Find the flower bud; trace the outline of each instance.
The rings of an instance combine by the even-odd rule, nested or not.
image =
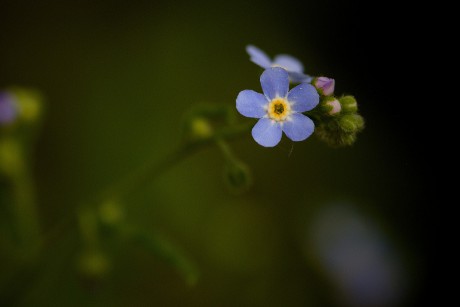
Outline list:
[[[345,115],[341,118],[340,119],[339,124],[341,129],[346,132],[350,133],[354,133],[358,132],[362,129],[364,125],[364,121],[362,117],[360,115],[356,114],[348,114],[350,115]]]
[[[79,255],[77,265],[78,268],[83,277],[91,279],[99,279],[105,276],[109,272],[110,268],[110,261],[108,257],[98,249],[91,249],[85,251]]]
[[[12,90],[17,98],[18,107],[20,111],[19,117],[26,123],[33,123],[37,122],[40,118],[43,112],[43,99],[40,93],[36,91],[31,89],[17,88],[13,88]]]
[[[99,217],[104,224],[112,226],[117,224],[121,222],[123,219],[123,211],[121,207],[117,202],[112,200],[110,200],[103,202],[99,207]]]
[[[316,127],[315,132],[316,136],[328,144],[333,147],[338,147],[349,146],[353,144],[356,140],[357,133],[361,131],[364,127],[364,119],[360,115],[356,114],[346,114],[340,116],[334,117],[330,117],[321,123]]]
[[[187,121],[184,126],[185,130],[184,130],[186,138],[187,138],[194,141],[206,139],[212,137],[213,133],[213,128],[210,122],[206,119],[202,117],[194,117]]]
[[[357,103],[356,99],[352,96],[344,96],[339,99],[339,100],[342,106],[342,109],[344,113],[356,113],[358,109]]]
[[[327,113],[329,115],[336,115],[340,113],[342,108],[341,105],[341,104],[338,99],[332,96],[328,97],[322,101],[322,107],[326,114]]]
[[[334,92],[335,84],[335,80],[330,78],[324,77],[318,77],[314,79],[313,84],[317,89],[320,94],[324,96],[329,96],[333,94]]]
[[[252,184],[252,177],[249,169],[244,163],[234,160],[227,162],[224,172],[226,182],[229,189],[233,192],[238,194],[243,192],[247,190]]]

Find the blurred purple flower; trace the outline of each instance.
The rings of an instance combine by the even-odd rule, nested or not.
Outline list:
[[[250,55],[250,60],[261,67],[265,69],[272,67],[279,67],[284,68],[288,72],[291,82],[296,83],[307,83],[311,82],[312,78],[311,76],[304,74],[304,68],[301,62],[297,59],[289,55],[283,54],[276,56],[273,61],[270,58],[265,52],[256,47],[252,45],[248,45],[246,48],[247,53]]]
[[[312,224],[310,231],[311,249],[315,254],[324,270],[348,299],[352,306],[394,306],[399,301],[403,286],[403,271],[400,262],[389,244],[371,221],[366,219],[347,206],[332,206],[319,213]]]
[[[283,132],[293,141],[301,141],[306,139],[314,132],[314,123],[310,118],[300,113],[312,110],[319,102],[319,96],[316,90],[312,85],[305,83],[300,84],[289,91],[289,80],[288,73],[285,69],[278,67],[266,69],[261,75],[260,80],[264,95],[251,90],[245,90],[240,92],[236,100],[236,107],[239,113],[247,117],[256,118],[260,118],[252,130],[252,136],[257,143],[265,147],[271,147],[275,146],[280,142]]]
[[[6,92],[0,92],[0,125],[4,125],[12,123],[16,118],[18,113],[17,106],[16,102],[14,98],[10,93]]]

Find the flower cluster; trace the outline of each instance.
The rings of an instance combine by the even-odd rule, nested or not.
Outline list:
[[[324,76],[314,77],[305,74],[302,63],[297,59],[288,55],[278,55],[273,60],[261,50],[254,46],[250,45],[245,48],[250,56],[250,60],[264,69],[260,79],[263,94],[250,90],[242,90],[236,98],[236,107],[239,113],[247,117],[259,119],[252,130],[252,136],[257,143],[265,147],[274,147],[280,142],[283,133],[293,141],[303,141],[314,133],[322,140],[333,146],[352,145],[356,139],[356,134],[364,128],[364,120],[357,112],[357,103],[353,96],[346,96],[339,98],[334,97],[335,80]],[[289,90],[290,83],[301,83]]]

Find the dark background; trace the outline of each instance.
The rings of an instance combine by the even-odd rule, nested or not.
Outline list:
[[[253,189],[240,197],[229,194],[221,181],[222,159],[216,149],[210,148],[184,161],[131,200],[126,213],[131,220],[153,232],[159,230],[171,237],[195,259],[202,272],[202,278],[195,287],[189,287],[166,264],[131,247],[115,253],[113,273],[104,279],[98,289],[88,291],[72,274],[72,260],[56,266],[23,294],[22,304],[80,305],[90,302],[99,305],[150,304],[186,306],[246,305],[301,306],[333,306],[342,304],[328,297],[334,290],[312,263],[303,258],[298,239],[299,230],[314,210],[332,202],[351,203],[383,228],[400,255],[410,281],[401,305],[416,306],[428,300],[426,288],[428,241],[424,168],[421,155],[424,132],[431,128],[424,114],[427,103],[417,91],[414,79],[427,79],[413,57],[419,50],[420,27],[412,14],[403,10],[399,2],[326,1],[231,1],[219,3],[212,1],[67,1],[2,1],[0,5],[0,87],[15,85],[37,88],[46,96],[46,116],[34,155],[34,172],[37,182],[37,195],[43,227],[48,229],[77,204],[148,159],[167,155],[179,141],[181,117],[191,105],[203,102],[233,104],[238,92],[244,89],[260,89],[257,66],[249,62],[244,47],[251,42],[271,55],[288,53],[300,58],[309,74],[330,76],[336,79],[336,93],[353,94],[357,99],[367,127],[352,148],[332,149],[313,138],[295,145],[290,157],[291,143],[285,140],[275,149],[260,148],[248,135],[232,143],[235,153],[251,167],[255,181]],[[51,259],[71,258],[76,250],[64,247],[49,255]],[[250,242],[261,242],[256,248]]]

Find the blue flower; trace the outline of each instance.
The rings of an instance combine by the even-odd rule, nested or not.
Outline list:
[[[16,118],[18,114],[17,105],[13,96],[10,94],[6,92],[0,92],[0,125],[4,125],[12,123]]]
[[[289,55],[282,54],[275,57],[273,61],[272,61],[267,54],[258,48],[252,45],[247,45],[246,50],[250,56],[251,61],[265,69],[272,67],[279,67],[283,68],[288,71],[291,82],[296,83],[308,83],[312,81],[312,77],[303,73],[304,68],[301,62],[297,59]]]
[[[267,69],[263,72],[260,78],[263,94],[250,90],[245,90],[240,92],[236,100],[236,107],[239,113],[247,117],[256,118],[260,118],[252,130],[252,136],[257,143],[265,147],[271,147],[275,146],[280,142],[283,132],[293,141],[302,141],[308,138],[314,132],[314,123],[310,118],[300,113],[311,110],[319,104],[319,95],[316,89],[312,85],[305,83],[300,84],[289,91],[289,78],[288,73],[284,68],[277,67]]]

